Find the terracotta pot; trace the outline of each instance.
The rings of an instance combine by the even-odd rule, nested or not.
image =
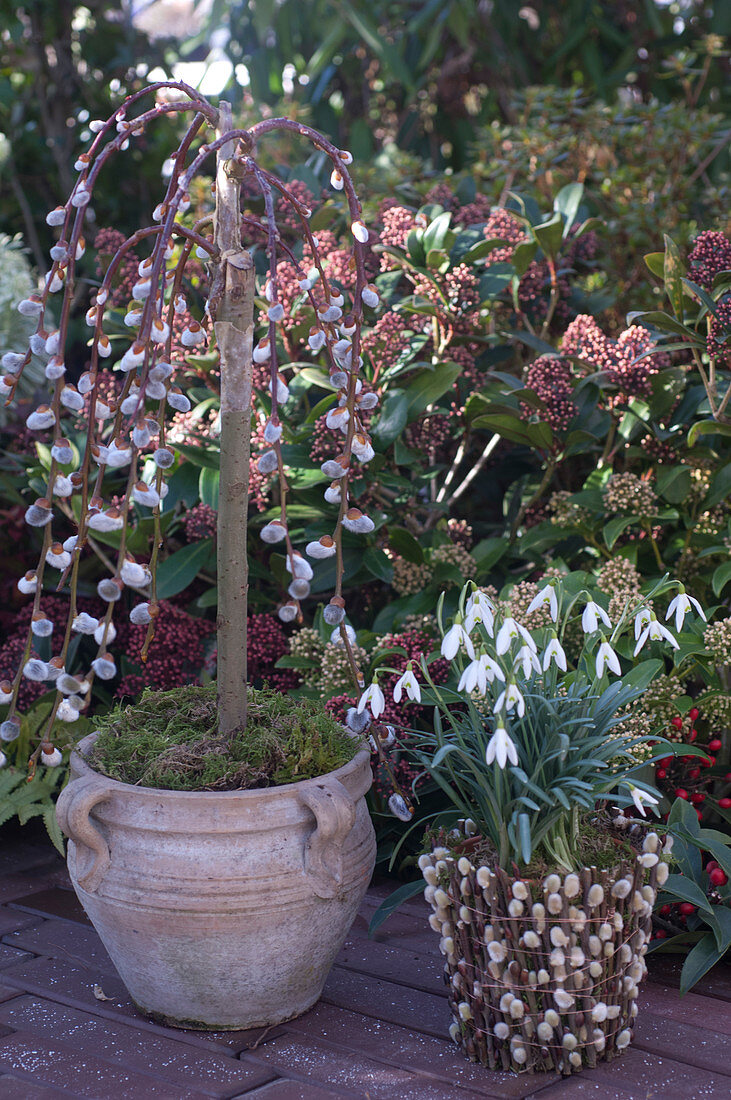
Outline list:
[[[260,790],[221,792],[179,792],[140,787],[117,782],[92,770],[83,758],[97,735],[83,739],[71,758],[71,780],[59,798],[56,816],[69,839],[68,866],[74,888],[136,1004],[145,1012],[174,1025],[195,1028],[234,1029],[275,1024],[302,1014],[317,1001],[327,976],[367,889],[375,860],[375,836],[364,798],[371,782],[369,752],[364,750],[342,768],[316,779]]]
[[[652,908],[658,888],[669,874],[656,834],[646,837],[644,851],[632,862],[625,861],[611,873],[591,867],[572,875],[550,875],[538,882],[513,878],[503,871],[475,864],[470,856],[439,847],[419,861],[427,884],[425,894],[433,909],[429,923],[439,933],[453,1019],[449,1034],[471,1060],[495,1069],[523,1072],[558,1071],[566,1075],[614,1057],[629,1045],[636,1015],[638,986],[646,973],[644,958],[650,937]]]

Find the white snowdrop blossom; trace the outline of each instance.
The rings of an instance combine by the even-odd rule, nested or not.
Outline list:
[[[468,633],[461,624],[455,623],[447,632],[444,636],[441,645],[440,651],[442,656],[449,660],[453,660],[462,645],[470,658],[474,660],[475,654],[474,647]]]
[[[526,680],[530,678],[531,672],[541,673],[541,665],[536,653],[531,650],[527,645],[523,645],[519,650],[514,659],[514,668],[521,667],[523,676]]]
[[[528,614],[548,604],[550,616],[553,622],[556,622],[558,617],[558,604],[556,591],[554,587],[549,584],[539,591],[530,604],[527,611]]]
[[[685,615],[694,607],[702,619],[707,622],[706,616],[699,602],[694,598],[689,596],[685,591],[680,591],[669,604],[666,616],[666,622],[675,613],[675,627],[678,632],[682,629]]]
[[[398,680],[394,686],[393,695],[394,702],[400,703],[404,690],[409,699],[418,703],[421,702],[421,691],[420,686],[412,669],[412,663],[409,662],[406,670]]]
[[[485,759],[488,766],[495,761],[502,770],[508,761],[515,766],[519,765],[516,746],[509,736],[506,729],[502,725],[498,725],[491,737],[486,749]]]
[[[652,613],[650,620],[638,638],[634,652],[634,656],[636,656],[648,640],[653,641],[667,641],[673,649],[680,649],[679,644],[668,628],[662,625]]]
[[[597,678],[601,678],[604,674],[606,668],[621,677],[621,667],[617,655],[608,642],[604,639],[599,647],[596,657],[595,665]]]
[[[560,671],[567,672],[567,659],[563,647],[558,639],[555,635],[548,644],[544,653],[542,665],[543,671],[547,671],[550,666],[552,659]]]
[[[377,719],[383,712],[385,708],[385,698],[383,692],[375,680],[362,694],[357,707],[358,713],[362,713],[367,705],[369,706],[373,717]]]
[[[646,816],[645,810],[645,806],[653,807],[659,805],[659,800],[653,796],[637,787],[632,784],[628,783],[627,786],[631,797],[638,811],[643,817]]]
[[[532,652],[537,653],[537,648],[535,642],[529,632],[524,627],[511,617],[507,617],[499,629],[496,640],[496,651],[498,655],[502,655],[508,652],[514,639],[522,638],[526,645],[530,648]]]
[[[652,613],[648,608],[644,607],[637,612],[634,621],[634,632],[635,640],[637,640],[642,632],[652,619]]]
[[[590,600],[586,605],[582,614],[582,628],[585,634],[589,634],[595,632],[598,628],[598,623],[600,619],[606,627],[611,628],[611,622],[605,610],[595,602]]]
[[[525,701],[520,691],[515,683],[510,682],[504,691],[499,695],[492,712],[498,714],[503,710],[510,712],[515,708],[519,717],[523,717],[525,713]]]

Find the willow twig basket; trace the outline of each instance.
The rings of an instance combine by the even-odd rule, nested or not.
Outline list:
[[[502,870],[474,865],[468,856],[440,847],[420,860],[427,887],[424,895],[433,908],[429,923],[439,934],[453,1019],[449,1032],[468,1058],[492,1069],[526,1072],[557,1071],[567,1075],[612,1059],[629,1046],[637,1010],[638,987],[647,972],[644,959],[650,937],[652,909],[658,888],[669,875],[657,835],[651,832],[644,841],[643,850],[633,861],[625,860],[612,872],[589,868],[567,875],[550,874],[538,882],[514,878]]]

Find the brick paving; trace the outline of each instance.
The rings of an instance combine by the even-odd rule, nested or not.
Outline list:
[[[471,1064],[445,1039],[449,1018],[436,937],[427,926],[425,908],[418,900],[407,903],[370,940],[366,934],[369,918],[390,886],[370,890],[317,1006],[301,1018],[271,1029],[220,1033],[187,1032],[154,1024],[135,1010],[108,956],[70,888],[63,863],[39,834],[0,833],[0,1100],[53,1100],[62,1096],[103,1100],[202,1100],[207,1097],[255,1100],[332,1100],[338,1096],[378,1100],[468,1100],[482,1097],[515,1100],[538,1096],[543,1100],[727,1100],[731,1094],[731,967],[719,966],[682,1000],[677,991],[679,963],[673,958],[651,960],[650,980],[643,985],[634,1045],[621,1059],[563,1081],[554,1075],[516,1076],[490,1072]]]

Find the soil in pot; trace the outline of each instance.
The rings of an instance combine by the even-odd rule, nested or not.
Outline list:
[[[668,871],[657,835],[649,832],[641,843],[642,851],[623,854],[610,835],[601,858],[575,872],[510,874],[481,859],[479,840],[451,837],[449,847],[439,846],[419,860],[427,885],[425,894],[433,909],[429,924],[439,933],[453,1019],[449,1034],[469,1058],[491,1068],[521,1072],[558,1071],[567,1075],[619,1055],[630,1043],[636,1014],[638,986],[646,972],[644,959],[650,935],[652,907],[658,886],[666,880]]]
[[[295,699],[275,691],[249,689],[247,730],[222,737],[217,730],[216,684],[187,686],[168,691],[146,690],[136,704],[119,708],[97,721],[98,736],[86,760],[94,770],[121,782],[153,788],[184,791],[230,791],[276,786],[317,777],[345,765],[363,746],[332,717],[318,700]]]

